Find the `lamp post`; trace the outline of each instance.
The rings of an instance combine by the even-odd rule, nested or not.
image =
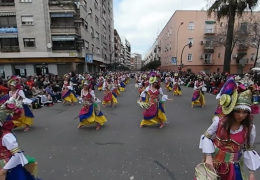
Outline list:
[[[176,47],[176,61],[177,59],[176,64],[177,66],[178,62],[178,36],[180,28],[184,23],[185,22],[181,22],[181,23],[178,28],[177,32],[177,36],[176,40],[177,38]]]
[[[185,48],[185,47],[189,46],[190,49],[192,47],[192,43],[191,42],[187,44],[183,47],[181,54],[181,58],[180,71],[181,71],[183,66],[182,61],[183,52]]]

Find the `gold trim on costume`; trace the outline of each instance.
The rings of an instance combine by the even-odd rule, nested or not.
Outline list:
[[[20,148],[18,147],[15,148],[10,151],[12,155],[17,154],[15,153],[21,152]]]
[[[204,136],[210,139],[212,138],[212,135],[210,134],[206,131],[204,134]]]

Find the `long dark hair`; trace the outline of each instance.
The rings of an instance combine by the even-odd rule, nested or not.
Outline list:
[[[234,112],[236,111],[232,111],[232,112],[224,117],[224,121],[222,127],[227,131],[228,139],[230,139],[230,133],[231,127],[234,121],[235,121]],[[247,147],[250,147],[250,137],[252,126],[252,119],[249,112],[248,113],[246,117],[241,123],[242,126],[243,124],[243,127],[247,129],[247,136],[246,134],[247,140]]]

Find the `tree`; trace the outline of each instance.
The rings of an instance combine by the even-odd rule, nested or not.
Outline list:
[[[244,1],[240,0],[209,0],[207,1],[211,4],[208,10],[208,13],[209,17],[212,13],[216,13],[217,19],[219,20],[223,18],[227,18],[228,22],[227,27],[226,39],[225,46],[224,67],[224,72],[230,72],[230,66],[232,51],[232,47],[234,34],[235,20],[236,17],[241,17],[245,11],[249,9],[252,13],[252,9],[257,6],[258,0],[248,0]]]
[[[254,61],[254,66],[255,68],[258,59],[260,58],[258,54],[259,54],[260,40],[260,15],[258,14],[254,15],[256,16],[249,17],[252,19],[250,19],[251,21],[249,29],[251,33],[250,41],[252,42],[251,45],[251,47],[256,49],[256,54],[254,58],[255,58]]]
[[[232,54],[235,47],[241,45],[239,44],[243,44],[247,46],[249,45],[251,41],[250,40],[252,39],[248,38],[251,36],[248,34],[244,34],[246,33],[241,32],[241,23],[240,23],[236,25],[235,24],[234,29],[233,38],[231,46],[231,54]],[[212,43],[213,47],[226,47],[227,37],[227,25],[222,26],[219,30],[215,35],[212,40]]]
[[[161,64],[160,60],[155,60],[153,61],[152,61],[147,64],[141,68],[141,71],[151,70],[155,69],[154,70],[161,66]]]

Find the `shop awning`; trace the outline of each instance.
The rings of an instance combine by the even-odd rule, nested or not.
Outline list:
[[[18,32],[17,28],[0,28],[0,33],[18,33]]]
[[[0,12],[0,16],[15,16],[17,14],[14,12]]]
[[[75,15],[72,13],[51,13],[51,17],[58,17],[56,18],[65,17],[72,17]]]
[[[215,21],[205,21],[206,24],[215,24],[217,22]]]
[[[0,38],[3,38],[1,39],[6,38],[18,38],[18,35],[16,34],[0,34]]]
[[[52,41],[74,41],[75,40],[75,36],[52,36]]]

